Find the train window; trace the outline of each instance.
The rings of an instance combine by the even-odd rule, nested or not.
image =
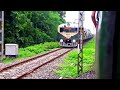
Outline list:
[[[62,28],[60,28],[60,32],[63,32],[65,30]]]
[[[77,28],[73,28],[69,31],[72,32],[77,32]]]
[[[60,32],[68,32],[66,33],[71,32],[77,32],[77,28],[72,28],[68,30],[64,29],[65,28],[60,28]]]

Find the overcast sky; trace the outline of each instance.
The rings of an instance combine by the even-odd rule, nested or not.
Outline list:
[[[95,28],[91,19],[91,17],[92,11],[85,11],[85,20],[83,24],[84,27],[91,30],[91,32],[95,34]],[[66,16],[65,20],[68,22],[74,22],[76,18],[77,19],[78,19],[78,11],[66,11]],[[75,21],[77,22],[77,20]]]

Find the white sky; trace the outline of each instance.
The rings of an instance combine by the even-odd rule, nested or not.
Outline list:
[[[95,34],[95,28],[92,21],[91,17],[92,11],[85,11],[85,20],[83,24],[83,25],[86,29],[90,29],[93,34]],[[76,18],[77,19],[78,19],[78,11],[66,11],[66,15],[65,20],[68,22],[74,22]],[[76,21],[77,21],[78,20],[76,20]]]

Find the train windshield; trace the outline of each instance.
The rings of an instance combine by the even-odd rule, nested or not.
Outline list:
[[[60,28],[60,32],[61,32],[72,33],[70,32],[76,33],[77,32],[77,28]]]

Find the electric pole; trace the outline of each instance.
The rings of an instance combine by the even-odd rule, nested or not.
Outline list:
[[[83,70],[83,25],[84,15],[84,11],[79,11],[78,16],[78,67],[77,68],[78,76],[80,75],[80,71],[82,74]]]
[[[4,11],[0,11],[0,59],[2,60],[3,59],[4,49]]]

